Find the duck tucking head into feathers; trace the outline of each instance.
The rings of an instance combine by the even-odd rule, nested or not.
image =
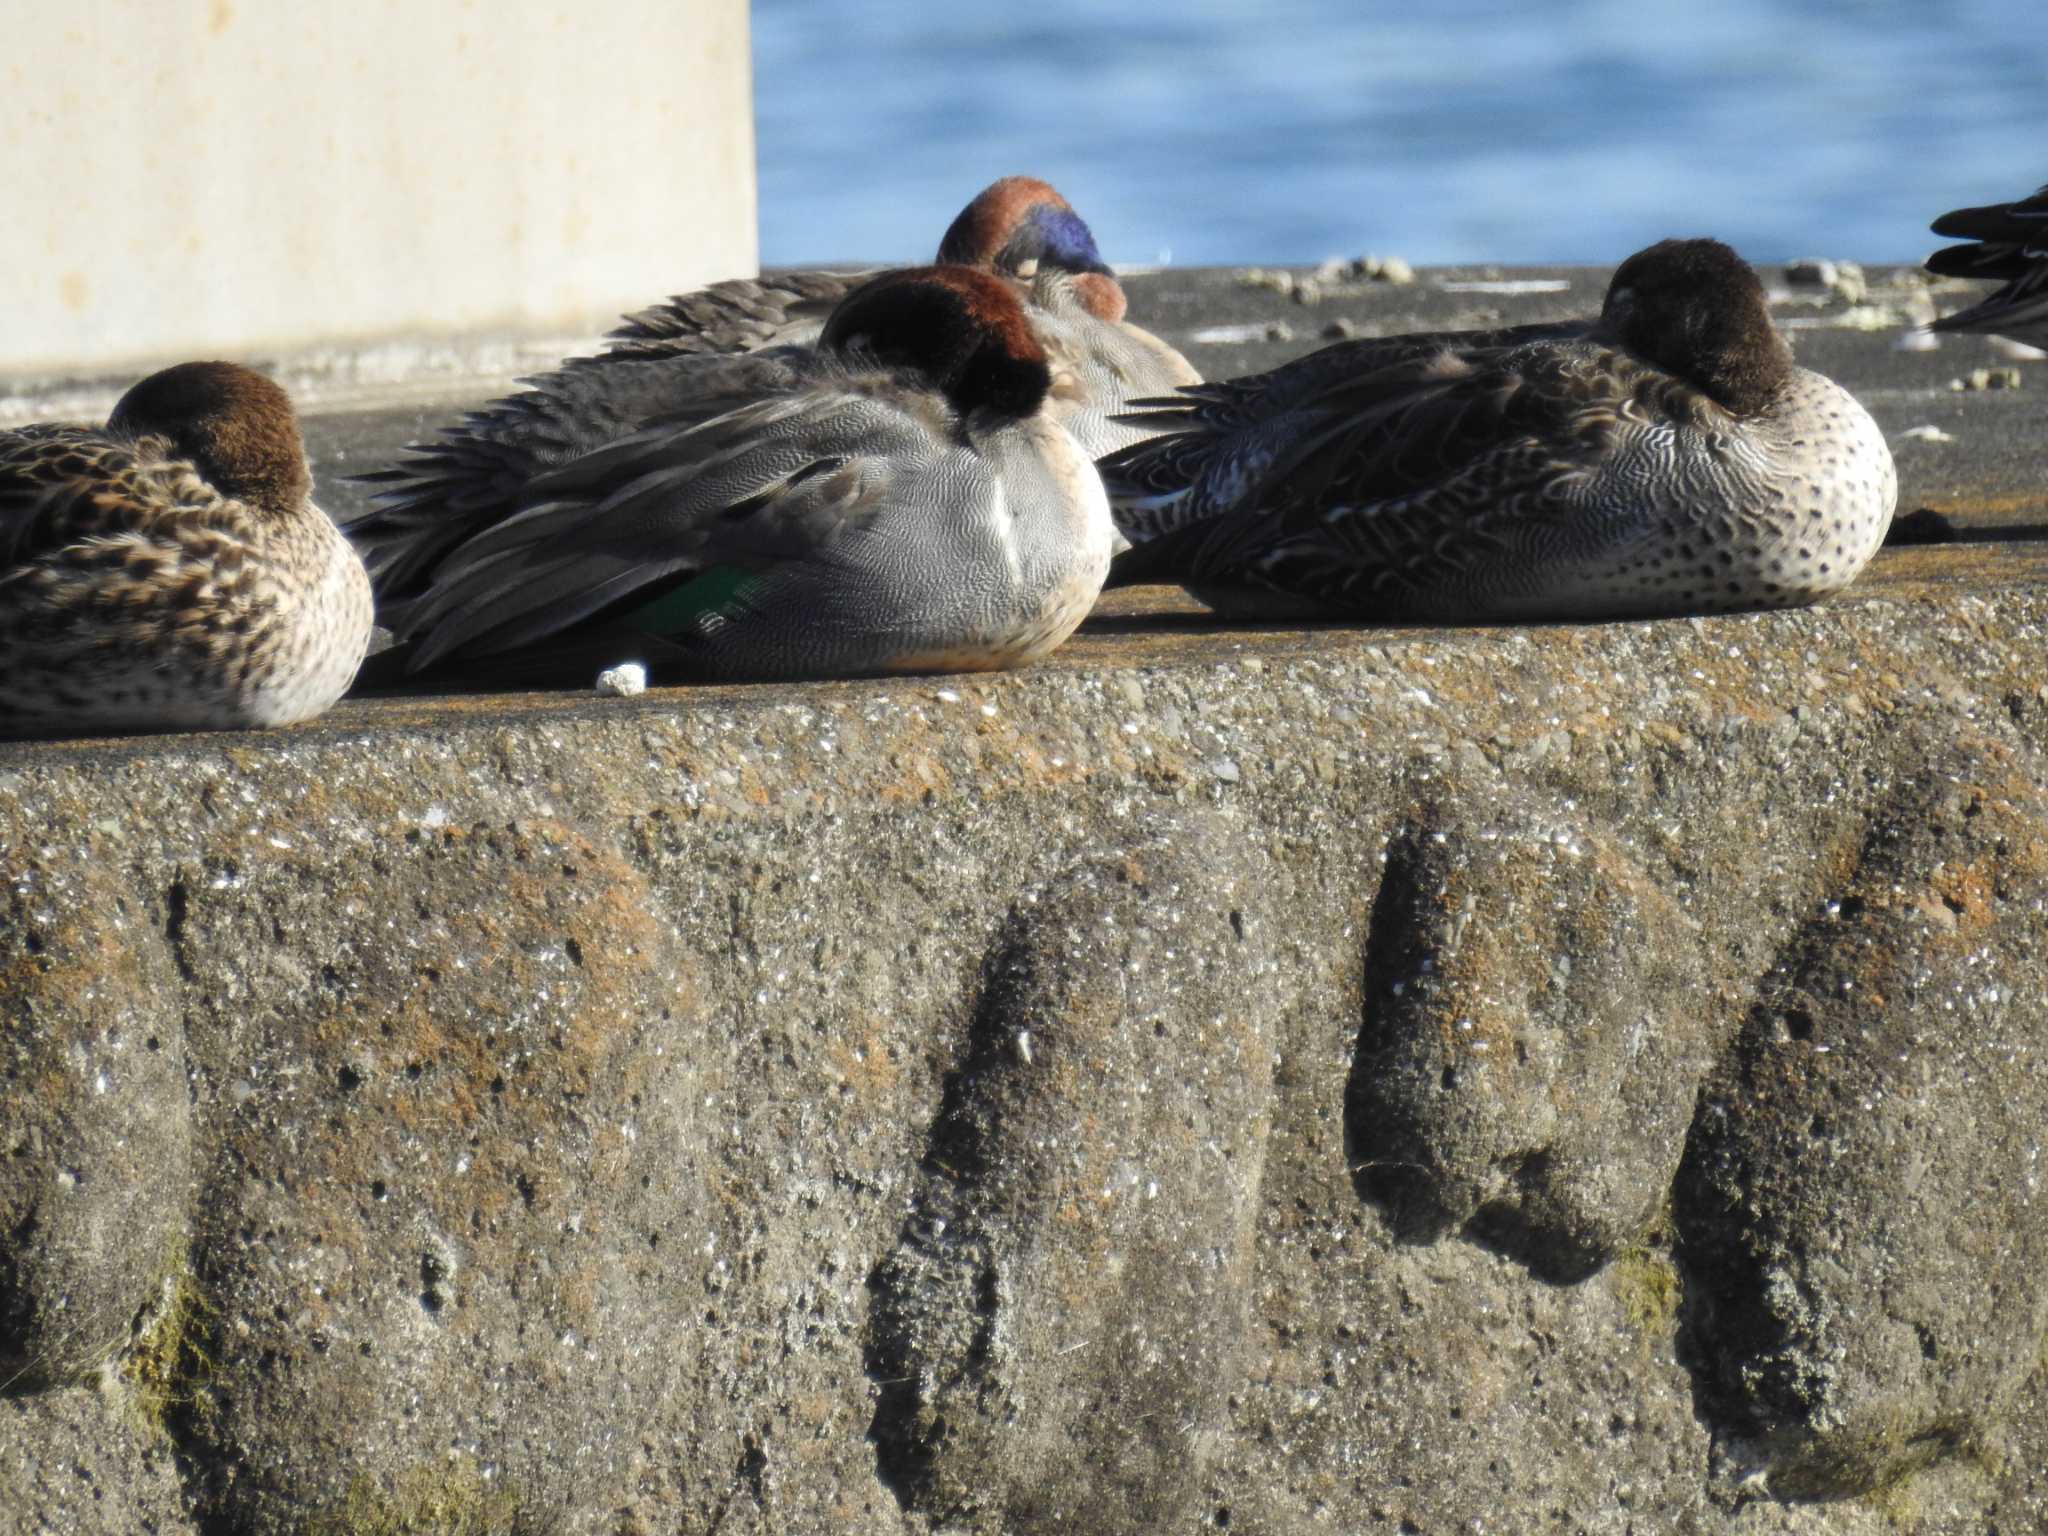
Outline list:
[[[1772,323],[1764,288],[1752,269],[1729,246],[1712,239],[1666,239],[1632,255],[1614,272],[1603,306],[1600,328],[1640,357],[1693,384],[1737,416],[1753,415],[1768,406],[1791,378],[1794,366],[1790,349]]]
[[[846,298],[830,318],[819,343],[824,350],[863,354],[878,362],[908,367],[930,381],[963,414],[982,409],[1021,419],[1038,410],[1052,382],[1046,351],[1035,335],[1017,297],[1002,280],[975,268],[944,265],[900,270],[876,279]]]
[[[109,434],[134,439],[152,436],[166,440],[175,456],[190,460],[219,492],[266,512],[294,511],[312,492],[312,480],[295,411],[287,393],[271,379],[246,367],[222,361],[198,361],[165,368],[134,385],[119,399],[108,420]]]

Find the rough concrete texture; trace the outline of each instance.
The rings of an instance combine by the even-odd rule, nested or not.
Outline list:
[[[9,839],[0,920],[0,1148],[10,1155],[0,1201],[0,1383],[33,1388],[84,1378],[127,1345],[132,1325],[181,1261],[191,1171],[186,1052],[171,959],[145,897],[102,867]]]
[[[432,828],[338,868],[319,838],[279,836],[259,874],[231,855],[171,889],[175,947],[193,989],[186,1021],[223,1112],[209,1129],[210,1194],[193,1229],[196,1274],[211,1305],[238,1322],[210,1346],[211,1380],[178,1428],[219,1485],[206,1493],[253,1531],[289,1531],[304,1507],[339,1508],[364,1484],[388,1497],[440,1463],[498,1478],[537,1530],[563,1530],[622,1481],[641,1425],[670,1388],[677,1356],[669,1258],[700,1237],[702,1190],[672,1170],[700,1161],[694,1128],[700,1097],[689,1048],[706,999],[647,880],[612,848],[571,825],[536,816],[502,827]]]
[[[1565,806],[1512,795],[1475,804],[1455,799],[1402,826],[1389,849],[1368,935],[1365,1022],[1348,1098],[1350,1156],[1364,1192],[1386,1204],[1403,1234],[1428,1241],[1459,1225],[1558,1281],[1582,1279],[1644,1233],[1662,1200],[1685,1142],[1695,1085],[1710,1065],[1729,1010],[1709,993],[1703,941],[1689,918],[1622,852]]]
[[[1254,853],[1220,817],[1202,814],[1146,829],[1129,851],[1096,856],[1021,898],[990,952],[960,1069],[947,1079],[900,1241],[875,1276],[868,1370],[881,1390],[873,1432],[881,1473],[910,1507],[973,1530],[1145,1532],[1189,1523],[1238,1363],[1273,1072],[1272,967],[1245,916],[1259,886]],[[1160,1307],[1129,1308],[1131,1294],[1154,1296]],[[1077,1461],[1096,1469],[1087,1479],[1066,1475]]]
[[[46,1536],[182,1536],[193,1529],[168,1446],[123,1417],[121,1403],[104,1394],[81,1388],[68,1388],[0,1399],[0,1529]]]
[[[362,700],[286,732],[1,747],[0,1483],[0,1532],[143,1529],[185,1534],[1182,1531],[2007,1534],[2048,1528],[2048,1305],[2042,1205],[2048,681],[2039,369],[2016,392],[1949,393],[1966,351],[1892,353],[1882,332],[1802,332],[1896,436],[1907,508],[1941,509],[1956,541],[1887,552],[1851,593],[1815,611],[1625,624],[1455,630],[1224,626],[1170,595],[1119,598],[1046,664],[1014,675],[808,686]],[[1133,282],[1139,310],[1173,335],[1339,307],[1377,329],[1585,310],[1602,282],[1579,272],[1561,294],[1478,296],[1435,279],[1302,304],[1223,274]],[[416,403],[312,418],[323,487],[439,414]],[[1219,375],[1306,348],[1293,342],[1189,342]],[[1793,299],[1786,316],[1845,320],[1848,305]]]
[[[2048,999],[2034,983],[2048,952],[2048,810],[2035,767],[1975,734],[1924,744],[1927,771],[1875,820],[1836,894],[1794,934],[1702,1107],[1678,1190],[1679,1237],[1697,1288],[1702,1388],[1761,1436],[1784,1490],[1819,1496],[1857,1491],[1984,1442],[2040,1358],[2048,1330],[2048,1196],[2039,1159],[2048,1085],[2038,1058],[2048,1031]]]

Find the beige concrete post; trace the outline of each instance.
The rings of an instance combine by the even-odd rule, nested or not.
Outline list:
[[[1,272],[7,276],[0,372],[91,371],[180,356],[247,354],[309,343],[503,328],[568,334],[680,288],[755,270],[757,246],[747,0],[364,0],[336,5],[273,0],[15,0],[0,77]]]

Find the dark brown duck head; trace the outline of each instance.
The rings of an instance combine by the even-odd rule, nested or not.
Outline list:
[[[989,185],[957,216],[943,238],[936,258],[939,263],[969,265],[1029,280],[1042,268],[1053,268],[1072,276],[1074,293],[1091,314],[1110,323],[1123,319],[1127,298],[1099,251],[1090,228],[1055,188],[1040,179],[1011,175]]]
[[[1790,349],[1772,323],[1762,284],[1748,265],[1729,246],[1710,239],[1665,240],[1632,255],[1614,273],[1602,311],[1601,328],[1639,356],[1692,383],[1734,414],[1749,415],[1766,408],[1790,377],[1793,367]]]
[[[109,432],[132,438],[155,436],[169,440],[176,455],[189,459],[220,493],[271,511],[296,511],[311,493],[312,482],[294,409],[287,393],[269,378],[232,362],[188,362],[157,372],[136,384],[117,403],[108,421]]]
[[[827,321],[819,346],[914,371],[932,383],[962,415],[981,410],[1019,418],[1036,413],[1052,383],[1047,357],[1011,287],[1004,280],[977,268],[944,265],[891,272],[862,286],[842,302]]]

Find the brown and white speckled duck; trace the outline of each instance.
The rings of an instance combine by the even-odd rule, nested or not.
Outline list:
[[[600,355],[574,358],[440,432],[438,441],[411,447],[402,463],[361,477],[381,487],[373,506],[350,521],[349,531],[362,548],[380,597],[402,596],[416,586],[420,573],[475,527],[503,516],[533,476],[632,431],[669,408],[675,391],[689,392],[690,359],[816,342],[831,311],[878,273],[787,272],[720,283],[629,316]],[[1048,408],[1093,457],[1144,438],[1146,429],[1113,419],[1134,399],[1198,382],[1200,375],[1166,342],[1125,320],[1125,294],[1099,253],[1089,227],[1054,188],[1035,178],[1007,176],[978,193],[945,232],[936,261],[994,273],[1014,286],[1057,380]]]
[[[372,625],[370,585],[357,554],[311,498],[311,477],[291,401],[276,383],[237,364],[195,361],[155,373],[122,396],[104,429],[44,424],[0,433],[0,735],[269,726],[306,719],[323,711],[345,691],[363,658]]]
[[[1262,375],[1190,389],[1143,412],[1141,423],[1165,434],[1105,459],[1102,471],[1123,532],[1137,544],[1116,560],[1110,583],[1179,582],[1233,612],[1322,610],[1387,620],[1454,622],[1648,616],[1804,604],[1847,585],[1881,544],[1897,498],[1894,468],[1882,433],[1857,401],[1827,378],[1795,366],[1753,271],[1727,246],[1708,240],[1668,240],[1634,254],[1615,273],[1598,319],[1484,332],[1433,333],[1343,342]]]
[[[1934,222],[1933,233],[1975,242],[1937,250],[1926,262],[1927,269],[1938,274],[2000,281],[2003,286],[1971,307],[1935,321],[1934,330],[1987,332],[2048,349],[2048,185],[2026,198],[2015,202],[1951,211]]]
[[[1055,375],[1010,283],[972,267],[940,266],[889,274],[861,286],[836,307],[816,345],[670,360],[660,410],[612,440],[566,455],[509,490],[502,511],[463,524],[460,540],[420,568],[413,591],[385,608],[407,666],[418,672],[444,662],[483,663],[528,649],[560,650],[600,627],[669,680],[813,678],[1009,667],[1033,660],[1061,642],[1092,606],[1108,566],[1113,528],[1093,460],[1048,409]]]

